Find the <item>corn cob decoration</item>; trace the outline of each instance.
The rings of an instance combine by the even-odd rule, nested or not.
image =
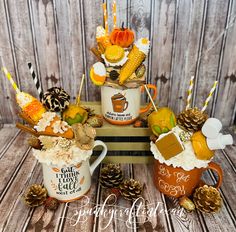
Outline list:
[[[120,73],[119,80],[119,84],[122,85],[135,71],[142,63],[145,59],[149,51],[150,41],[146,38],[141,38],[135,43],[129,55],[129,59],[128,60],[122,68]]]

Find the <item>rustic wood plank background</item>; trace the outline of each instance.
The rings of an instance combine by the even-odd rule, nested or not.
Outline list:
[[[226,126],[233,124],[235,119],[236,105],[236,22],[236,0],[123,0],[118,2],[117,11],[118,22],[120,26],[122,21],[136,32],[136,37],[146,36],[150,38],[152,45],[150,53],[146,63],[148,67],[148,82],[157,85],[159,92],[157,103],[161,106],[170,106],[177,113],[184,108],[188,84],[191,75],[196,75],[196,82],[194,90],[193,105],[201,107],[215,79],[221,84],[207,110],[209,114],[220,118]],[[95,45],[95,36],[96,26],[103,24],[102,7],[103,0],[2,0],[0,4],[0,54],[5,64],[22,90],[37,96],[37,93],[27,67],[27,61],[31,61],[41,81],[44,91],[53,86],[61,86],[75,98],[78,90],[82,73],[88,75],[90,66],[96,61],[89,49]],[[1,123],[13,123],[18,120],[16,115],[17,109],[14,99],[14,92],[6,79],[1,74],[0,83],[1,88],[0,101],[0,113]],[[92,84],[88,77],[83,91],[82,100],[91,101],[100,100],[100,89]],[[110,22],[112,22],[111,6],[113,1],[107,0]]]

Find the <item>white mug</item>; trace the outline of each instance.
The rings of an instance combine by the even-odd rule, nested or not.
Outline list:
[[[59,168],[55,166],[50,166],[42,162],[43,172],[44,185],[48,192],[48,195],[57,199],[64,202],[68,202],[72,201],[77,200],[87,193],[90,189],[91,183],[91,177],[93,173],[96,168],[103,160],[107,153],[107,147],[102,141],[96,140],[93,146],[102,146],[103,150],[96,160],[95,160],[91,166],[89,163],[89,159],[88,159],[77,164]]]
[[[141,103],[141,93],[144,89],[143,86],[137,87],[138,88],[121,89],[108,86],[101,86],[101,98],[102,112],[103,116],[108,122],[112,124],[123,125],[131,124],[138,118],[139,114],[148,111],[151,106],[151,102],[144,108],[140,109]],[[149,84],[145,86],[154,90],[153,99],[156,99],[157,91],[156,86]]]

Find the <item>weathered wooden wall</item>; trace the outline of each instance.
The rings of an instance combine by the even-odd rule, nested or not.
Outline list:
[[[136,37],[146,36],[150,38],[152,46],[148,60],[148,82],[158,85],[159,93],[157,101],[160,106],[169,105],[177,113],[184,108],[188,84],[191,74],[196,76],[193,100],[194,105],[201,107],[209,91],[214,80],[219,80],[220,85],[208,108],[210,114],[222,119],[225,126],[233,124],[236,108],[236,25],[235,21],[236,9],[236,0],[117,0],[118,20],[119,26],[122,21],[136,32]],[[6,66],[22,90],[38,95],[27,67],[27,60],[32,62],[42,83],[44,90],[55,85],[64,87],[74,99],[80,83],[80,78],[84,71],[88,77],[89,68],[95,60],[89,50],[95,43],[95,34],[96,26],[102,24],[103,20],[101,4],[103,0],[1,0],[0,5],[0,53]],[[1,93],[0,98],[0,114],[2,123],[11,123],[17,120],[17,107],[14,101],[14,92],[6,79],[0,74]],[[92,84],[87,77],[82,99],[91,101],[100,99],[100,89]],[[108,8],[111,12],[111,0],[107,0]],[[218,36],[230,25],[229,29],[220,37]],[[108,18],[112,21],[111,13]]]

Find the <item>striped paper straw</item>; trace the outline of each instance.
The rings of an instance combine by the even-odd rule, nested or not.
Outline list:
[[[192,93],[194,82],[193,83],[194,77],[195,76],[191,76],[190,83],[188,91],[188,95],[187,100],[186,110],[190,108],[191,103]]]
[[[5,75],[8,79],[13,87],[17,94],[21,92],[20,91],[17,85],[12,78],[12,76],[11,75],[5,67],[2,67],[2,71],[3,71]]]
[[[103,7],[104,21],[106,34],[108,34],[108,21],[107,10],[106,3],[103,3]]]
[[[211,100],[211,98],[215,90],[218,83],[218,81],[215,81],[213,86],[212,89],[211,89],[209,94],[204,104],[204,106],[201,111],[202,112],[204,112],[206,109],[210,100]]]
[[[28,65],[30,72],[35,84],[37,90],[39,95],[40,100],[42,100],[43,96],[43,93],[40,82],[34,70],[33,69],[32,65],[29,61]]]
[[[114,30],[117,26],[117,22],[116,7],[116,1],[114,0],[113,3],[112,9],[113,13],[113,28]]]

